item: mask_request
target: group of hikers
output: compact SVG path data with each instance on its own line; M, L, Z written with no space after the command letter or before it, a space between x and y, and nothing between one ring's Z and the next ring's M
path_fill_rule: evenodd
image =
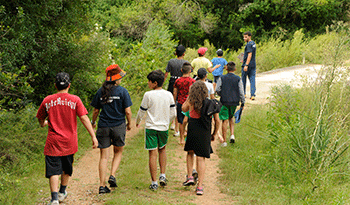
M225 60L221 49L217 50L217 57L211 61L204 57L208 48L202 47L198 49L198 57L190 63L184 59L186 48L181 45L177 46L175 53L177 58L169 60L165 73L160 70L154 70L147 75L149 90L144 95L136 117L136 127L140 126L141 121L145 118L145 149L149 151L149 168L152 181L149 188L154 191L167 185L166 168L167 159L166 153L170 124L174 125L175 136L179 136L179 144L184 146L184 151L186 151L187 173L183 186L197 185L196 190L196 195L203 195L203 184L205 169L205 158L209 158L212 152L211 141L218 137L223 147L227 146L226 137L228 125L230 129L230 142L235 143L234 130L234 114L237 106L244 107L245 99L246 76L250 79L251 91L251 100L255 100L255 44L251 39L251 32L245 32L242 38L247 42L242 60L242 78L234 74L236 67L234 62ZM46 171L45 175L49 180L51 195L50 204L58 204L64 200L68 194L66 190L73 168L74 155L78 149L77 126L77 115L90 134L94 148L100 148L99 174L100 178L99 194L110 193L111 189L106 186L107 174L108 148L113 145L114 154L108 180L109 187L117 187L116 173L122 158L122 154L125 143L126 131L132 129L133 124L131 108L132 104L131 98L126 88L120 86L121 80L127 74L116 63L105 68L106 78L102 86L97 92L92 100L91 105L94 109L91 122L87 110L79 97L68 93L71 83L69 74L61 72L56 75L55 84L58 93L47 96L41 104L36 115L41 126L48 126L48 133L44 150ZM170 77L168 90L164 90L162 86L170 72ZM207 79L208 72L213 74L214 82L210 83ZM157 158L159 158L160 174L157 180ZM222 121L222 137L219 133L219 129ZM223 69L227 69L227 74L223 75ZM220 101L216 100L215 95L220 96ZM97 118L99 118L97 128L95 132ZM196 159L196 169L193 168Z

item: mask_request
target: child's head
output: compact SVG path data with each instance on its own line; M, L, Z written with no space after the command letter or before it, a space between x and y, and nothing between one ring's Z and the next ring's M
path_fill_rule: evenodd
M121 69L118 64L114 64L109 66L108 66L105 71L106 73L106 81L117 81L122 79L126 74L126 72Z
M205 79L207 76L207 72L205 68L200 68L197 73L198 78L201 80Z
M198 54L200 57L204 56L206 52L208 49L205 47L200 47L198 50Z
M176 49L175 53L177 56L178 57L183 56L186 50L184 46L180 44L180 45L176 47Z
M68 73L62 72L61 72L56 75L56 77L55 84L58 91L64 90L64 89L68 88L71 82L70 83L70 78Z
M192 68L191 64L189 62L185 62L182 67L181 70L183 74L187 74L191 72Z
M223 50L222 49L218 49L216 52L217 56L223 56Z
M230 72L232 72L236 70L235 63L232 61L231 61L227 63L226 68L227 66L227 71Z
M150 90L151 89L155 89L159 87L162 87L164 80L165 74L160 70L155 70L151 72L147 75L147 77L148 81L152 83L153 84L151 87L149 83Z
M202 81L197 81L191 85L188 98L189 98L189 103L193 105L195 110L199 113L202 106L203 100L207 98L208 96L208 89L204 82Z

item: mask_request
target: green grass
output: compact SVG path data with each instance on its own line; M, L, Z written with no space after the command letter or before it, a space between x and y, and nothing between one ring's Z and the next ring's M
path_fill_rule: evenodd
M219 155L222 160L220 164L220 168L223 174L220 179L223 184L222 191L238 200L238 204L346 204L350 203L348 198L349 188L348 177L334 177L322 186L312 191L310 183L306 181L301 181L295 180L299 176L292 176L290 172L287 172L276 165L277 159L273 154L271 145L267 138L269 120L266 115L269 109L267 105L255 105L244 111L241 122L235 128L236 143L225 148L219 149Z

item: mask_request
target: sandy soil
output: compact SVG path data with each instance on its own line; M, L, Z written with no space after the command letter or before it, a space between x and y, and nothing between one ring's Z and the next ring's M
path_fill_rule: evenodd
M98 198L98 184L99 180L98 173L99 149L87 151L85 155L75 162L74 169L74 174L69 185L69 195L63 204L85 205L86 204L101 204L105 203ZM271 87L284 83L290 84L298 87L301 83L301 76L306 76L311 80L317 78L317 71L322 67L319 65L306 65L304 66L296 66L257 74L256 79L257 89L256 93L257 97L255 101L247 100L246 104L263 104L268 103L270 95ZM218 179L221 173L218 167L220 160L217 154L217 150L221 149L220 144L217 140L212 143L214 151L210 159L206 159L206 169L204 185L204 195L196 197L194 192L195 186L188 189L181 190L181 195L193 195L194 197L190 202L197 204L209 205L216 204L224 205L227 204L235 204L231 197L224 194L220 191ZM171 191L175 191L178 186L184 181L186 172L186 163L185 159L186 154L180 145L173 149L168 149L168 163L167 170L177 170L172 178L172 182L169 182L169 186L166 190ZM137 134L142 128L134 129L127 133L127 138L130 138ZM248 97L250 93L249 82L247 88ZM172 137L172 140L178 140ZM48 198L44 200L49 201ZM112 154L112 149L110 153Z

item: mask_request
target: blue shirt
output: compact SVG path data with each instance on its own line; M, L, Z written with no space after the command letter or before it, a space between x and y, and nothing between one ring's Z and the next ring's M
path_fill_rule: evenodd
M248 55L248 53L252 53L252 57L249 63L248 67L255 68L256 68L256 62L255 58L256 52L256 45L254 41L249 41L246 45L244 50L244 54L242 67L244 67L246 63Z
M227 65L227 61L223 58L221 58L215 57L217 58L213 58L211 62L213 63L213 67L214 67L219 64L221 65L221 66L217 68L212 72L213 76L222 76L223 74L223 70L225 65Z
M119 86L114 86L112 89L111 95L108 102L106 103L102 103L102 98L101 100L102 92L102 88L99 89L95 95L90 105L97 109L103 109L100 113L99 118L98 127L114 127L122 124L125 123L125 109L131 106L132 102L129 94L126 88Z

